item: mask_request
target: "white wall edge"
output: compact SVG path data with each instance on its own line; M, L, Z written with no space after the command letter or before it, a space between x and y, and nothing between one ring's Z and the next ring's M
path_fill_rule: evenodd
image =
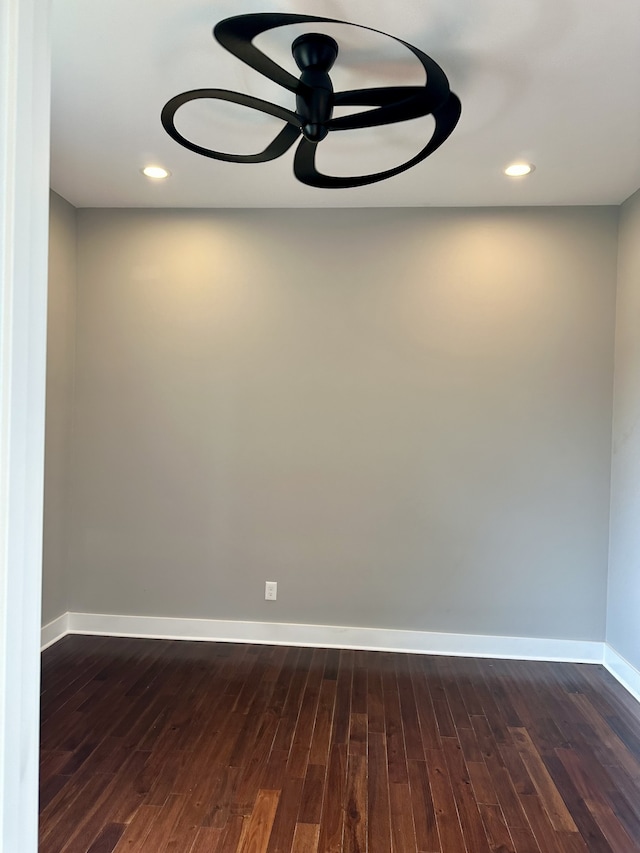
M57 642L69 633L69 613L64 613L41 628L41 652L50 646Z
M78 613L71 612L60 618L67 620L65 633L160 639L169 639L302 646L474 657L590 663L603 663L603 643L594 641L473 635L385 629L277 623ZM46 627L50 639L54 630L63 628L59 619Z
M640 702L640 671L637 669L606 642L604 645L604 666L636 700Z

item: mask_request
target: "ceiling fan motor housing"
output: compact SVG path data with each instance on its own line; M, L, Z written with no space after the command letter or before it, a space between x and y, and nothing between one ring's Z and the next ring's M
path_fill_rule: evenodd
M296 111L302 122L302 132L306 139L315 143L322 141L329 132L326 124L331 118L334 104L333 87L329 74L338 54L338 46L335 40L328 35L316 33L308 33L297 38L292 45L292 53L298 67L301 71L300 86L296 94Z

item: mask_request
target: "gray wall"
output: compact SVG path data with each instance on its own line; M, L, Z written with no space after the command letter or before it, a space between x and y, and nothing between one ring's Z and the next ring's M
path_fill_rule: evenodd
M42 621L44 625L68 610L67 568L68 560L69 488L72 429L75 336L76 257L76 209L56 194L51 192L50 203L49 277L48 308L46 410L43 557L44 564L43 581Z
M82 210L78 212L78 318L69 610L276 621L602 640L605 629L617 216L615 208L525 210L157 211ZM264 580L279 581L278 602L264 602Z
M640 190L622 206L619 233L618 293L616 328L614 418L613 441L610 566L607 631L607 641L636 668L640 669Z

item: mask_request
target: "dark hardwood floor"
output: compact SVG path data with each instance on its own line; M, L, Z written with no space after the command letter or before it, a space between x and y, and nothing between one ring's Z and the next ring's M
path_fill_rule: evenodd
M640 850L640 707L600 666L487 660L366 652L68 636L43 654L40 853L117 853L143 851L150 853L340 853L437 853L629 853Z

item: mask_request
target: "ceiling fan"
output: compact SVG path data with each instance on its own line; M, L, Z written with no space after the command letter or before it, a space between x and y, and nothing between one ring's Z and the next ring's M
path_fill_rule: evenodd
M320 188L352 188L374 183L394 176L420 163L440 147L453 131L461 115L461 101L450 90L446 75L437 63L421 50L394 36L388 36L408 49L422 63L426 76L426 84L415 86L395 86L334 92L329 74L338 54L338 43L326 34L311 32L300 36L293 41L291 48L294 59L301 73L298 79L273 61L253 44L253 40L262 33L275 28L302 23L347 23L330 18L281 13L260 13L230 17L218 23L213 30L214 37L228 51L255 70L295 94L295 111L242 93L207 88L188 91L172 97L162 109L161 121L168 134L187 149L207 157L228 162L255 163L270 161L282 155L298 140L293 168L296 179L307 185ZM429 115L434 117L435 129L418 154L396 167L371 174L346 177L325 175L318 171L315 164L317 147L330 133L385 125ZM199 145L184 137L175 126L176 112L184 105L199 98L227 101L255 109L283 120L284 127L266 148L258 154L242 155L216 151ZM373 107L374 109L333 117L333 107ZM378 30L356 24L349 25L385 35Z

